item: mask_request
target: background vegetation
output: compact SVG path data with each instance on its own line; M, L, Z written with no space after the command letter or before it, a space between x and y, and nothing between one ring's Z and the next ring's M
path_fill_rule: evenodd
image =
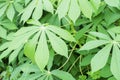
M120 22L120 0L0 0L0 80L120 80Z

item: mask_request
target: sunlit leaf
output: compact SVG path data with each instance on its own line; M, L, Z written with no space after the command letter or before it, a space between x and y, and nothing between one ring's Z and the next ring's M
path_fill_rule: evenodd
M47 30L46 32L51 44L53 49L56 53L66 57L68 57L68 50L67 46L64 41L51 32Z
M92 72L95 72L99 70L105 66L108 60L109 55L112 47L112 44L109 44L107 45L102 49L92 58L91 62ZM99 63L99 64L98 65L98 63Z
M48 62L49 58L49 52L47 43L46 36L44 31L42 31L39 41L36 52L35 53L35 61L38 66L39 67L41 71L43 71Z

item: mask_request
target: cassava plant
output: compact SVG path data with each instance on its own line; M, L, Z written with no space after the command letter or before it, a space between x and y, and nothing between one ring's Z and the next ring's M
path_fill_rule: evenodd
M120 0L0 0L0 80L120 80Z

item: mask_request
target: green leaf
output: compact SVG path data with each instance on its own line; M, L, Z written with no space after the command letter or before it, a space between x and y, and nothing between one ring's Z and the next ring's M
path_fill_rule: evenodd
M82 12L87 18L91 19L92 13L92 11L93 13L92 8L88 0L79 0L79 2L80 8Z
M87 25L86 27L84 27L78 31L77 32L75 35L75 39L78 40L82 37L83 37L86 32L88 31L92 24Z
M116 80L116 78L115 77L111 77L106 80Z
M0 25L0 37L6 39L7 35L7 31L2 27Z
M105 34L98 32L89 32L90 34L101 39L110 40L111 40L111 38Z
M82 60L80 64L80 66L85 66L89 65L91 60L93 56L94 55L88 54L90 55L85 56Z
M43 0L43 6L44 10L45 10L49 12L53 13L54 9L52 3L51 4L50 0Z
M2 26L8 29L9 30L16 30L17 28L17 27L14 23L7 19L6 19L2 21L0 21Z
M90 2L92 6L95 11L96 13L97 11L98 10L100 6L101 0L90 0Z
M64 41L51 32L48 30L46 30L47 35L49 39L53 49L56 53L66 57L68 57L68 50L67 46Z
M4 44L0 45L0 51L2 51L6 49L7 48L9 47L7 46L11 43L9 42L5 42Z
M46 36L44 31L42 31L38 45L37 49L35 53L35 59L36 63L40 69L42 71L43 71L48 62L49 58L49 52L47 43Z
M75 23L78 18L80 15L80 10L77 0L71 0L70 5L69 12L68 10L68 15L73 22Z
M47 75L44 75L42 76L37 80L45 80L46 76Z
M39 30L34 30L30 31L22 35L15 37L11 42L9 46L10 49L14 49L18 48L21 44L25 44L32 35L38 31Z
M70 0L62 0L60 4L57 9L57 11L59 19L60 19L66 16L69 9Z
M110 70L110 66L108 65L105 66L105 67L101 69L100 74L100 76L106 78L110 76L112 76L112 74Z
M111 63L111 67L110 65L111 71L112 73L117 80L120 80L120 51L117 45L118 44L114 44L113 49Z
M14 6L16 11L20 13L23 9L23 6L19 3L15 3Z
M72 76L72 75L67 72L66 72L59 70L53 70L51 73L55 76L63 80L75 80Z
M49 80L54 80L52 76L49 76Z
M6 49L6 50L1 53L3 54L0 54L0 60L9 55L12 50L8 49Z
M50 30L53 32L58 35L64 39L68 41L71 41L76 42L76 41L72 35L67 31L58 27L54 26L50 26L46 28Z
M93 40L91 41L90 41L83 45L81 49L79 50L88 50L99 47L99 46L109 43L109 41L105 40Z
M108 31L116 33L120 33L120 26L116 27L114 27L109 29Z
M47 68L50 72L51 67L52 69L53 63L53 62L55 54L53 50L54 49L50 49L49 61L48 62Z
M34 57L37 43L40 33L39 31L38 33L36 33L32 39L25 44L24 49L24 54L30 59L31 59L34 63L35 61Z
M38 0L36 3L36 6L32 16L33 19L36 20L40 19L42 15L43 11L43 9L42 0Z
M91 62L92 72L95 72L99 70L105 66L108 60L109 55L112 47L112 44L109 44L107 45L102 49L92 58ZM98 65L98 63L99 63L99 64Z
M30 4L25 8L21 17L21 21L25 22L29 19L31 15L33 10L34 10L35 6L36 0L32 0L34 1L30 2Z
M6 10L8 5L4 4L6 5L1 8L0 9L0 17L2 17Z
M113 12L109 10L106 9L105 12L105 17L104 15L105 19L105 20L108 26L116 21L120 18L120 14L117 12Z
M15 61L15 59L18 55L23 46L22 44L20 47L19 47L14 51L10 54L9 59L9 65L14 59Z
M19 36L24 34L33 30L35 30L39 29L39 27L35 27L34 26L30 27L23 27L16 32L15 35L15 36Z
M30 1L31 0L25 0L25 5L27 5Z
M120 1L118 0L105 0L106 3L110 6L115 7L119 7Z
M27 24L32 24L37 26L41 26L41 23L37 20L29 19L27 22Z
M10 4L8 8L6 13L8 18L9 18L12 22L15 15L15 11L14 8L12 4Z

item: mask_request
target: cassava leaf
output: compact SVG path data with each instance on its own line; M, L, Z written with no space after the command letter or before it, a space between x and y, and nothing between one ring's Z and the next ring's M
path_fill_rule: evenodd
M43 11L43 9L42 0L38 0L36 4L35 9L32 16L33 19L36 20L40 19L42 15Z
M108 31L116 33L120 33L120 27L118 26L119 27L114 27L109 29Z
M66 16L69 9L70 0L62 0L60 4L57 9L57 11L59 18L60 19Z
M25 44L24 49L24 54L34 62L35 62L35 61L34 57L37 44L39 36L41 32L37 32L39 33L36 33L32 39Z
M15 61L15 59L18 55L23 46L22 44L20 47L19 47L14 51L10 54L9 59L9 63L11 63L14 59Z
M67 46L64 41L51 32L48 30L46 30L47 35L49 39L53 49L56 53L66 57L68 57L68 50Z
M54 9L52 3L51 4L50 0L43 0L43 6L44 10L45 10L49 12L53 13Z
M80 8L82 12L87 18L91 19L92 13L93 11L91 6L90 5L89 1L87 0L78 0L79 2Z
M78 18L80 15L80 10L77 0L71 0L70 5L69 12L68 10L68 15L73 22L75 23Z
M4 30L4 28L0 26L0 37L6 39L7 37L7 32L5 28Z
M12 4L10 4L8 8L6 13L8 18L9 18L12 22L15 15L15 10Z
M29 32L19 36L15 37L11 42L8 48L13 49L14 49L18 48L21 44L25 44L32 35L38 31L39 30L31 30L33 31L29 31Z
M97 32L89 32L90 34L96 37L107 40L111 40L111 38L105 34Z
M49 58L49 52L47 43L46 36L44 31L42 31L41 34L38 44L35 54L35 61L38 66L39 67L41 71L43 71L48 62Z
M91 41L90 41L83 45L81 49L79 50L88 50L99 47L99 46L109 43L109 41L105 40L93 40Z
M36 0L32 0L34 1L30 2L30 4L25 8L21 17L21 21L25 22L29 19L31 15L33 10L35 7Z
M58 70L53 70L51 73L55 76L63 80L75 80L72 76L72 75L64 71Z
M105 0L106 3L111 6L115 7L119 7L120 1L118 0Z
M92 72L95 72L99 70L105 66L108 60L109 55L112 47L112 44L109 44L107 45L102 49L92 58L91 62ZM98 63L99 63L99 64L98 65Z
M117 80L119 80L120 78L119 74L120 76L120 67L119 69L120 66L120 62L119 64L120 60L120 51L117 45L115 44L114 43L113 49L111 63L111 67L110 65L111 71L112 73Z
M64 39L68 41L74 41L75 42L76 41L72 35L67 31L58 27L54 26L50 26L46 28L50 30L53 32L58 35Z

